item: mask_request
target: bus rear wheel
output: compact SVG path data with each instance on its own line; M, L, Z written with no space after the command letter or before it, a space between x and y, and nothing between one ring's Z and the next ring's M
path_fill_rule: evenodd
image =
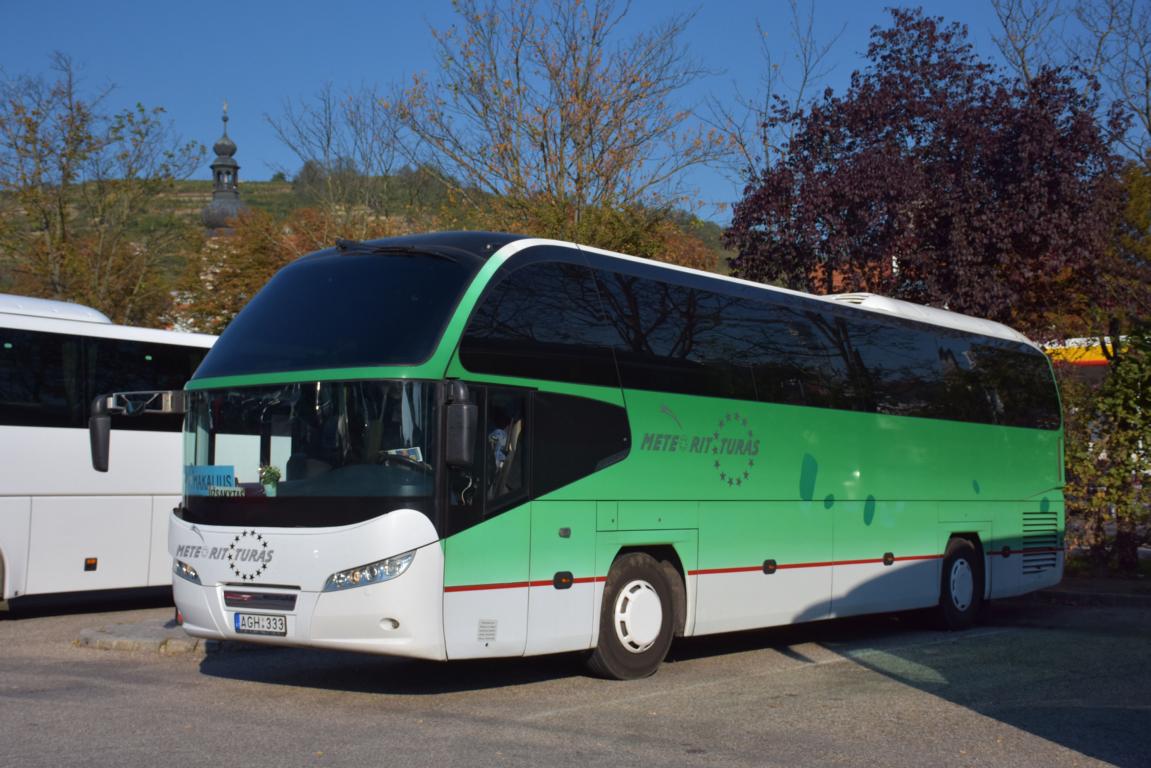
M654 673L667 655L673 636L673 617L672 590L667 581L666 571L649 555L642 553L629 553L618 558L613 564L606 579L601 610L598 642L587 663L591 673L610 679L625 680L647 677Z
M956 538L949 542L943 563L940 598L936 613L937 621L941 629L954 630L966 629L974 625L983 605L983 561L973 544L968 539Z

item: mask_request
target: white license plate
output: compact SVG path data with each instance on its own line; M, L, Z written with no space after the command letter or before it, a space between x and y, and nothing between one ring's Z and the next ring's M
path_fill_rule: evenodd
M242 634L285 636L287 631L286 617L277 615L269 615L242 613L235 613L234 618L234 628L237 633Z

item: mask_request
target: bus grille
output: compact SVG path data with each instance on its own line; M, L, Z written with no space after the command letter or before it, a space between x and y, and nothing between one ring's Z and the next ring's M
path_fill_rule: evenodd
M1058 511L1036 511L1023 512L1023 575L1040 573L1054 568L1058 565Z

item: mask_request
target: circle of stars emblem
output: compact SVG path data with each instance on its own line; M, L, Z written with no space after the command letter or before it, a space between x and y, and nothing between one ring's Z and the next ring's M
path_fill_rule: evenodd
M249 544L258 553L267 550L268 546L267 540L255 530L245 530L235 536L229 547L226 557L229 569L239 578L243 581L253 581L264 574L270 559L248 561L245 565L249 564L258 566L251 572L241 568L241 562L238 554L245 544Z
M719 419L717 428L712 435L713 440L712 449L714 467L723 483L730 487L738 487L749 481L751 472L755 465L754 457L737 454L726 456L720 450L720 438L727 438L731 440L744 440L749 444L754 441L754 432L749 426L748 419L737 412L730 412Z

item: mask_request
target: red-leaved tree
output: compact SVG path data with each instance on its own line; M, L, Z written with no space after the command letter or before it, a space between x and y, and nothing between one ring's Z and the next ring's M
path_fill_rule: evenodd
M1026 83L1003 74L974 54L963 26L924 16L921 10L894 9L890 28L873 28L866 70L855 73L844 96L827 91L819 100L797 111L780 106L768 117L770 127L790 126L791 142L772 163L753 172L726 235L726 244L738 253L731 263L735 275L819 293L866 290L1002 321L1038 338L1086 332L1092 315L1115 299L1109 285L1113 238L1122 202L1119 159L1111 149L1111 138L1124 128L1118 113L1101 125L1095 94L1077 87L1067 71L1047 67Z

